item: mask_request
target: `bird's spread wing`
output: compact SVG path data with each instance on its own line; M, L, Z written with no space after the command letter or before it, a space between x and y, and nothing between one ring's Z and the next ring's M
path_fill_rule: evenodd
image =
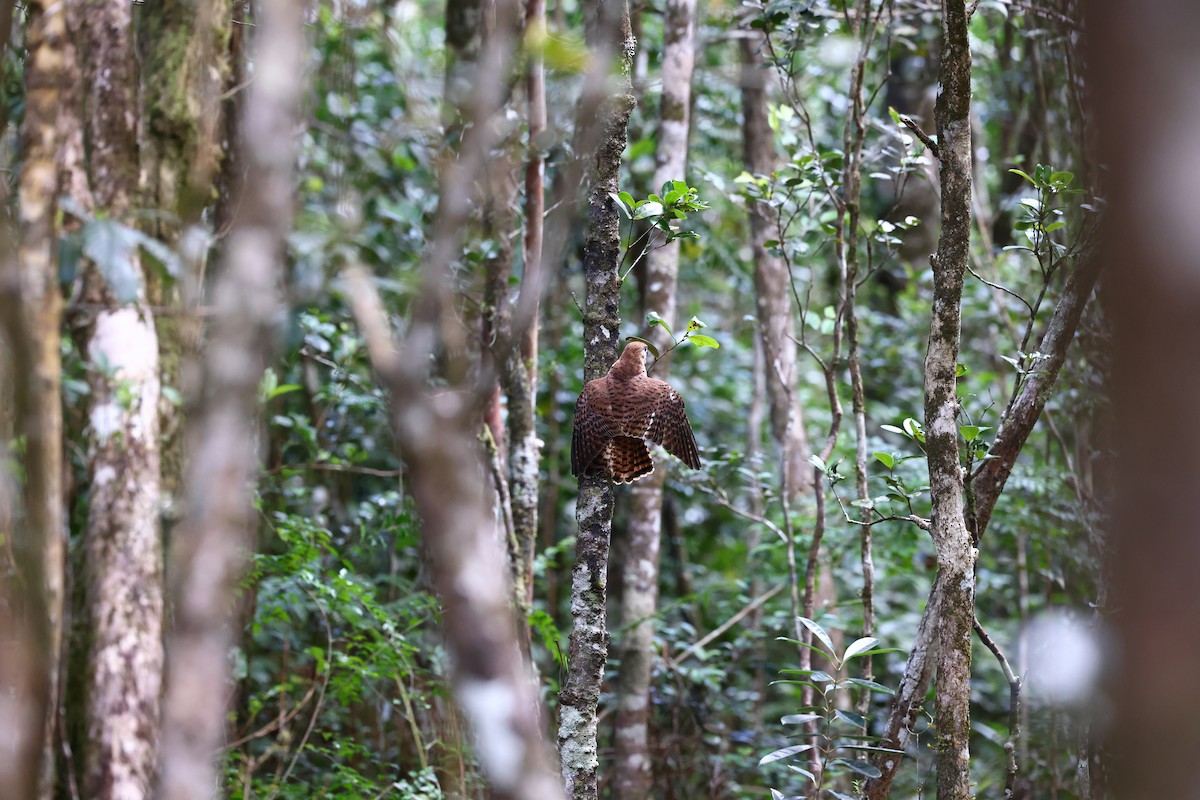
M601 410L595 406L596 401L603 399L596 397L597 391L593 384L588 384L578 398L575 409L571 454L572 475L577 477L585 474L589 467L604 450L606 445L618 432L613 424L601 414Z
M690 468L699 469L701 464L697 446L691 426L684 409L684 401L677 392L664 382L656 380L656 399L646 434L647 438L661 445L670 453L678 458Z

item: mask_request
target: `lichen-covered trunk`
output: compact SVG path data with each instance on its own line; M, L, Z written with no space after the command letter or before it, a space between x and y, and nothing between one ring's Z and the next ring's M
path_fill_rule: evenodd
M657 611L663 494L668 465L660 462L655 471L632 488L628 546L620 609L623 634L618 677L613 776L614 797L629 800L648 797L653 776L648 743L648 730L655 621ZM696 0L668 0L665 11L662 62L662 89L653 191L657 191L669 180L685 180L690 122L691 81L694 67ZM676 325L676 292L679 261L678 241L652 250L646 255L645 282L642 293L644 307ZM661 353L673 344L664 330L657 326L649 334ZM655 377L668 380L669 360L655 367Z
M215 797L220 781L217 765L224 734L229 677L227 652L231 641L231 601L244 567L254 525L251 491L256 475L257 388L268 359L282 307L278 288L283 275L284 237L290 226L293 206L294 133L298 122L304 58L303 11L293 0L266 0L258 5L256 79L250 87L239 143L247 176L227 241L223 267L213 294L214 318L203 356L201 393L189 429L188 508L176 531L172 555L174 628L168 642L167 684L164 699L160 797L183 800Z
M622 151L626 146L628 121L634 104L629 74L634 46L626 0L595 0L586 6L587 41L595 57L614 67L620 78L594 109L585 108L587 88L579 116L592 130L580 132L582 137L596 142L588 173L587 224L583 263L585 284L584 343L584 380L602 377L617 358L619 328L619 276L620 242L618 210L609 193L617 193ZM597 706L608 650L606 617L607 577L613 507L613 486L602 476L580 477L576 513L578 532L572 580L572 629L568 653L568 670L560 693L559 748L566 794L572 800L593 800L598 796Z
M86 691L87 744L84 788L89 798L150 798L156 769L163 656L162 636L163 610L162 540L159 529L159 383L157 341L152 317L143 302L99 313L85 343L91 378L88 449L90 492L85 542L87 611L90 637Z
M22 157L17 202L18 227L15 270L6 269L0 313L11 343L14 373L27 377L15 383L16 417L15 431L25 437L24 521L13 541L13 552L26 589L24 597L9 597L5 630L12 649L0 659L0 686L6 698L14 698L5 717L10 741L0 762L0 789L13 790L13 796L50 799L54 793L54 721L57 715L64 605L65 528L63 490L60 331L63 304L58 285L56 251L58 109L68 77L65 73L66 24L62 5L37 1L29 3L25 71L25 107L20 133ZM10 260L15 254L5 251L0 257Z
M162 641L163 607L162 540L159 529L159 416L160 384L158 342L139 257L129 252L124 263L103 265L136 277L133 295L120 297L96 263L86 265L82 296L95 313L78 331L89 368L88 445L89 507L84 539L89 648L85 706L87 742L84 758L84 789L89 798L149 798L157 769L163 650ZM68 2L70 26L77 31L77 58L84 77L83 117L87 193L71 198L79 205L125 224L137 190L139 164L137 135L138 91L134 55L131 6L98 2ZM81 191L80 182L72 181L72 190Z
M539 144L547 125L544 64L539 53L529 52L525 83L528 114L528 147L524 175L525 223L523 241L523 271L517 308L514 335L518 341L510 359L506 392L509 416L509 460L513 523L526 591L525 604L532 603L533 562L538 530L540 441L535 428L537 390L538 334L540 299L544 289L543 256L545 200L544 195L545 161ZM526 4L525 17L526 37L545 30L545 0L530 0Z
M963 482L958 445L956 370L961 338L960 322L963 279L969 256L971 216L972 144L970 117L971 65L965 4L946 0L943 4L943 42L940 70L940 90L935 111L940 155L941 231L933 264L934 280L930 335L925 366L925 429L932 509L930 530L937 551L938 583L944 593L938 624L941 642L936 651L937 797L941 800L957 800L971 796L969 761L971 652L974 614L975 550L965 521Z

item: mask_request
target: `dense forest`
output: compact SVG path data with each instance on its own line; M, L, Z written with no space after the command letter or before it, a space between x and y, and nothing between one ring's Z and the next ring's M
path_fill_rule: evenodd
M0 17L0 799L277 798L562 800L712 798L1165 798L1197 796L1200 741L1200 557L1191 502L1200 484L1200 241L1193 197L1200 173L1199 8L1188 0L743 0L384 0L5 1Z

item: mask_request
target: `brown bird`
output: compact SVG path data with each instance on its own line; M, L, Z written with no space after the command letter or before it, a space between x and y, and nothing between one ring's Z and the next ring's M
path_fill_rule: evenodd
M576 403L571 455L573 476L602 475L617 483L630 483L651 473L654 466L646 441L658 443L692 469L699 469L701 464L695 439L680 396L667 382L647 376L645 365L646 345L637 341L627 344L622 354L605 376L588 382Z

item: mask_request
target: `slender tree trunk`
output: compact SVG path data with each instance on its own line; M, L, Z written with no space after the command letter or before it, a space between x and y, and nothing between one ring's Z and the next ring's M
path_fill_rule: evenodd
M784 261L770 251L765 242L779 237L767 204L754 202L749 207L751 246L755 268L756 305L759 337L763 347L770 426L788 477L785 493L789 504L808 486L807 477L813 474L808 461L811 451L805 430L802 411L795 397L796 371L796 347L793 336L791 276ZM741 38L744 163L748 172L770 176L776 165L774 137L768 122L766 86L767 73L760 50L764 42L759 34Z
M513 327L513 335L517 341L505 370L505 387L509 418L509 460L512 515L521 579L518 585L526 589L520 604L528 607L533 601L533 564L538 532L540 442L535 428L537 385L539 305L545 282L542 266L545 212L543 138L547 123L544 64L539 52L528 53L525 84L528 113L528 138L524 179L525 201L525 224L523 240L523 271ZM527 0L525 14L526 38L546 35L545 0Z
M14 539L14 551L19 578L5 611L5 627L17 651L5 654L0 672L5 697L26 699L9 710L12 742L0 762L0 788L15 788L14 797L53 798L55 725L59 702L64 604L65 532L63 485L60 332L63 305L58 286L56 255L58 113L66 81L65 52L68 43L63 5L36 1L29 4L25 72L25 108L20 134L23 157L18 188L18 237L15 271L6 270L0 312L8 331L14 372L26 378L16 382L16 431L25 437L24 531ZM9 263L12 252L0 254Z
M836 590L827 570L820 570L820 555L824 528L824 477L809 464L811 450L796 389L797 355L794 333L792 276L787 262L769 250L766 243L781 234L766 202L749 203L751 249L754 260L758 336L762 348L769 424L778 455L788 541L789 586L793 616L814 616L817 604L830 605L836 602ZM744 162L749 173L770 177L776 166L774 136L769 124L767 100L767 73L761 50L766 41L756 31L740 40L742 63L741 73ZM806 488L813 492L815 521L811 545L801 584L795 556L795 538L789 515ZM811 669L814 657L808 648L799 647L797 668ZM794 634L801 641L811 641L811 633L797 621ZM812 705L811 687L803 687L802 704ZM840 632L834 632L835 644L840 645Z
M583 261L585 286L584 343L584 381L602 377L617 359L619 328L619 277L620 243L618 210L609 194L617 192L621 155L626 145L628 121L635 103L629 76L634 48L626 0L596 0L586 6L586 36L594 57L620 71L615 88L606 92L586 84L579 116L586 128L580 135L595 142L589 170L588 222ZM613 506L613 486L600 475L580 479L576 515L578 526L571 606L574 624L569 643L568 670L560 693L559 750L567 796L573 800L594 800L598 795L597 705L608 651L606 616L607 576ZM587 78L592 84L614 80L605 71L597 69Z
M364 270L351 270L346 274L349 295L373 363L390 392L396 434L409 474L433 581L442 602L446 644L453 665L455 697L474 728L479 761L491 783L490 796L502 800L555 800L562 791L546 755L532 676L521 658L501 544L495 539L493 515L484 495L484 468L476 436L483 423L483 408L494 387L488 379L476 382L452 301L452 265L460 255L462 231L469 218L476 180L495 145L496 116L502 106L502 82L511 52L515 3L495 3L496 34L484 40L466 111L468 132L457 159L447 159L440 177L440 208L429 253L423 265L419 311L398 353L380 302ZM426 354L435 349L445 357L441 377L450 387L430 385Z
M164 699L162 772L158 795L172 800L215 797L219 782L216 760L223 740L228 684L227 650L232 639L230 598L242 574L254 524L250 493L258 463L255 442L257 388L272 347L274 328L282 307L279 297L285 234L290 226L293 204L294 133L298 119L305 47L301 9L291 0L265 0L259 5L256 78L249 91L240 143L246 169L246 181L226 246L226 255L213 300L216 312L204 359L201 395L190 429L189 506L177 530L173 561L175 627L168 644L167 687Z
M632 487L631 497L629 541L621 604L622 641L615 729L614 797L632 800L648 797L652 780L652 761L648 748L648 729L655 621L657 610L664 485L668 466L661 462L653 473ZM668 0L665 13L662 82L654 191L670 180L685 180L690 124L691 81L694 65L696 0ZM682 325L676 318L676 293L679 258L678 241L653 249L646 257L643 305L674 325ZM671 337L657 325L649 334L661 353L672 345ZM668 380L669 355L662 365L655 364L656 378Z
M932 505L931 534L937 550L939 578L945 597L938 621L941 641L936 654L937 792L938 800L960 800L971 796L969 761L971 652L974 615L975 551L965 520L963 483L958 446L956 371L961 336L960 321L963 279L969 256L972 159L970 108L971 65L965 5L954 0L943 2L943 41L940 72L941 91L935 108L941 171L941 232L934 260L934 292L929 343L925 366L925 428Z

